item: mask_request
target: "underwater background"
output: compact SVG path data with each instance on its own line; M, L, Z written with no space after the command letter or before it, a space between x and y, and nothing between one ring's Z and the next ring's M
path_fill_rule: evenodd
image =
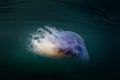
M118 0L0 0L0 80L48 80L46 79L53 80L105 80L112 79L116 80L119 78L120 80L120 23L120 1ZM30 34L40 27L42 27L45 25L51 25L59 29L61 29L75 32L81 35L85 42L89 54L90 60L89 58L89 63L85 64L82 64L78 59L56 60L39 56L26 50L26 38L28 38Z

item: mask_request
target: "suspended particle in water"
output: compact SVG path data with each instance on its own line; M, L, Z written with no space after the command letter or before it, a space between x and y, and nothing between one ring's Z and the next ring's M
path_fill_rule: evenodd
M63 59L66 58L78 57L82 59L83 60L88 60L89 58L88 53L83 40L81 36L71 31L58 30L54 27L45 26L45 29L41 28L38 28L36 32L33 33L29 39L29 43L30 42L28 46L30 51L31 51L36 54L41 56L45 56L51 58Z

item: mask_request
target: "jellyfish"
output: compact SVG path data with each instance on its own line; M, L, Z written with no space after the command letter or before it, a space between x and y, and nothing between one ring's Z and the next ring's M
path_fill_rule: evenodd
M69 58L78 57L83 60L88 60L89 58L88 54L84 41L80 35L74 32L70 31L59 30L54 27L44 26L44 30L43 28L38 28L37 31L31 34L31 38L29 38L30 44L27 46L29 46L29 50L38 55L48 57L50 58L61 59Z

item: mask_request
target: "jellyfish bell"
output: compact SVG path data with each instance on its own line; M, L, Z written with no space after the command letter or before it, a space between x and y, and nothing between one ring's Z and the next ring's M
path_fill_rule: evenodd
M67 58L78 57L82 59L83 60L88 60L89 58L88 53L83 40L81 36L71 31L56 30L58 29L51 27L49 27L45 26L45 29L39 28L36 32L31 35L29 49L36 54L42 56L50 57L51 58L62 59Z
M84 41L81 36L71 31L64 31L63 30L62 35L65 35L66 39L65 41L67 41L68 46L66 47L69 47L69 51L73 52L72 53L73 55L74 53L76 57L77 56L84 60L89 60L88 52L87 51Z

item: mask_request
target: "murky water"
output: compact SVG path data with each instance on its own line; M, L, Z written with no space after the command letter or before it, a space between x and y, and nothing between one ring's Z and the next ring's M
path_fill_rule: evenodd
M101 0L102 1L98 1L92 0L93 1L83 0L80 1L76 0L0 0L0 37L1 35L0 42L0 74L2 74L2 77L6 79L32 79L36 78L41 79L65 79L65 80L69 79L73 80L78 79L78 80L83 79L96 79L94 75L100 78L99 73L103 78L105 74L107 74L111 75L111 73L106 72L111 70L116 71L116 66L120 66L120 65L116 64L119 63L119 53L118 49L119 44L118 43L120 39L119 38L119 27L120 17L119 4L120 2L116 0L115 1L111 0L109 2ZM87 49L90 56L90 60L88 64L86 65L81 65L81 64L78 59L62 60L63 61L50 59L38 56L35 55L25 49L25 38L27 38L31 32L34 32L37 28L42 27L45 25L52 25L56 27L57 28L61 28L65 30L76 32L82 36L86 44ZM106 71L105 73L103 72Z

